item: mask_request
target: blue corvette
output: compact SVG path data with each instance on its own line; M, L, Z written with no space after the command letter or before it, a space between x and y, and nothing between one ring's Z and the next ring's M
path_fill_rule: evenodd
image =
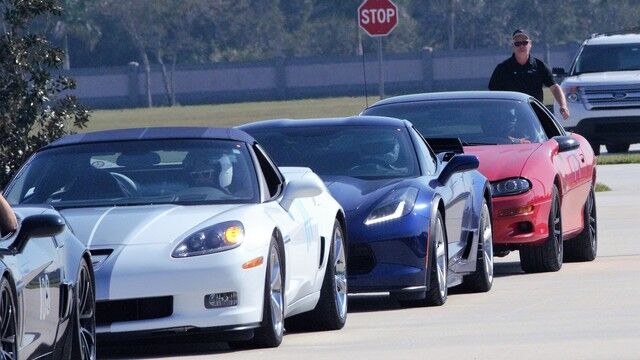
M425 140L408 121L382 117L360 116L338 119L292 120L273 120L248 124L240 127L258 140L279 166L308 166L322 178L331 193L345 210L349 245L347 263L349 292L389 292L403 305L442 305L446 300L449 287L461 284L474 291L489 291L493 281L493 261L489 182L475 169L479 166L476 156L445 152L435 155Z

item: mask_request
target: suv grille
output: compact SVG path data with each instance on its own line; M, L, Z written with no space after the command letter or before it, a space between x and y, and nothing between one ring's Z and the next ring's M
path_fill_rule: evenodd
M173 312L173 297L167 296L165 297L144 298L96 302L96 323L98 326L107 325L118 322L122 322L153 319L171 316Z
M640 108L640 85L631 85L627 86L615 86L585 87L580 89L580 94L583 101L584 105L587 110L597 110L629 108Z

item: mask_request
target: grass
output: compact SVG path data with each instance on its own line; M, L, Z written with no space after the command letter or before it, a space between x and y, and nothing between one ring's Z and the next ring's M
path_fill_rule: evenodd
M91 131L120 128L167 126L197 126L230 127L264 119L294 118L336 117L355 115L365 108L365 97L341 97L337 98L313 99L269 102L256 102L212 105L185 106L115 110L99 110L93 111L86 131ZM377 97L369 97L369 104L377 101Z
M607 184L600 183L596 183L595 190L595 192L602 192L611 191L611 188L606 185Z
M640 153L629 153L627 154L617 154L605 155L599 156L597 161L598 165L626 164L640 163Z

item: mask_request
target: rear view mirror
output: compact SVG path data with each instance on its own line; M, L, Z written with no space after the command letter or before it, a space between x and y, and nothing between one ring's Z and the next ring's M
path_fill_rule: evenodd
M65 226L65 222L61 216L52 214L41 214L26 217L21 223L21 224L15 239L8 249L8 252L12 254L17 254L23 251L29 239L43 237L52 237L62 232Z
M477 169L479 166L479 162L478 158L474 155L455 155L448 161L438 177L438 181L443 184L455 173Z

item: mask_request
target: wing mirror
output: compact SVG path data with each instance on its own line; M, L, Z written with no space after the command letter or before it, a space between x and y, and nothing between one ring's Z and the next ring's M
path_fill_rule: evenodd
M280 204L287 212L295 199L318 196L322 193L324 184L317 178L302 178L291 180L286 184Z
M455 155L448 161L440 173L438 177L438 181L443 184L455 173L477 169L479 166L479 162L478 158L474 155Z
M567 76L567 74L564 68L560 67L553 67L552 70L552 74L557 77L562 78Z
M54 236L62 232L65 226L65 221L61 216L52 214L41 214L26 217L21 223L17 234L12 244L6 249L0 249L0 252L7 254L17 254L23 251L29 239L33 238L48 237Z
M579 148L580 144L579 141L574 138L570 136L556 136L552 138L559 144L559 148L558 152L564 152L573 150Z

